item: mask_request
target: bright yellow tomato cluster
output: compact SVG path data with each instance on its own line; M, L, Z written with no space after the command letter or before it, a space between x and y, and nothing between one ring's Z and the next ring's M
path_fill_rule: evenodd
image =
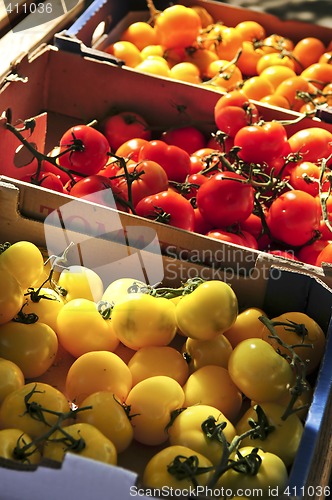
M67 452L76 453L114 465L118 464L118 456L133 446L159 447L146 465L143 480L146 487L173 486L184 488L189 484L209 485L214 480L216 486L233 488L234 484L254 485L265 481L265 485L284 486L287 481L287 467L292 465L302 436L305 411L285 416L297 374L292 366L286 344L294 345L293 351L309 374L316 370L323 355L325 344L324 332L314 320L302 312L289 312L271 319L283 344L278 343L262 319L267 317L263 310L254 307L239 311L238 299L230 285L218 280L189 280L176 289L152 287L129 277L105 284L95 271L79 266L68 266L59 271L44 260L40 249L28 242L19 242L4 248L0 256L0 272L7 287L0 300L0 455L9 460L38 463L43 456L61 462ZM261 465L252 479L232 469L216 480L214 474L226 449L236 437L248 432L257 413L257 406L262 409L271 432L238 442L239 453L229 456L230 461L248 456ZM312 389L308 386L295 405L310 404ZM62 373L57 371L64 357L66 361ZM202 474L197 475L197 466L205 468ZM188 471L179 480L179 469ZM25 262L24 270L14 263ZM294 330L294 324L302 327Z
M332 80L331 51L332 47L331 43L327 46L317 37L305 37L297 42L278 34L268 35L263 25L253 20L242 21L234 26L227 26L222 19L214 19L206 8L194 4L190 7L175 5L167 8L153 16L152 21L137 21L130 24L122 33L118 40L108 45L104 50L124 61L126 65L139 71L208 87L224 92L240 88L248 98L264 102L269 104L310 114L318 104L332 104L331 84Z

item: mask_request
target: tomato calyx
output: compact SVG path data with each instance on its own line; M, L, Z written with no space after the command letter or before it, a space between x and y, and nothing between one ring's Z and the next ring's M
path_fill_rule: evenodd
M244 456L243 456L238 449L236 453L238 457L239 457L237 461L231 461L231 468L240 473L252 476L256 475L258 472L262 462L262 458L258 454L259 448L254 448L250 453Z
M30 401L34 394L42 392L37 390L37 385L34 385L31 391L24 396L24 402L26 409L24 413L29 415L32 419L40 421L48 426L48 430L28 443L26 443L23 439L19 438L13 452L14 456L21 461L29 461L29 457L38 450L38 447L46 441L55 441L51 436L57 431L61 431L62 437L56 439L57 442L63 442L66 446L66 450L70 450L77 453L81 452L85 446L84 438L81 435L78 439L66 432L62 425L67 419L75 418L78 412L84 411L93 408L90 406L71 408L66 412L58 412L44 407L35 401ZM52 426L47 419L47 415L52 415L57 417L56 421Z
M7 242L3 242L5 243L0 244L0 255L8 249L11 245L11 243Z
M114 305L107 301L99 301L97 305L97 309L99 313L103 318L103 319L107 320L111 318L111 316Z
M33 313L30 313L26 314L23 310L27 303L24 303L21 308L17 315L12 321L19 323L28 324L32 324L37 322L39 318L37 314Z
M213 467L199 467L199 461L197 456L193 455L188 457L181 455L177 455L171 463L167 467L168 472L176 478L176 479L181 480L190 478L194 486L196 487L198 486L198 482L196 478L197 475L203 474L210 470L213 470Z

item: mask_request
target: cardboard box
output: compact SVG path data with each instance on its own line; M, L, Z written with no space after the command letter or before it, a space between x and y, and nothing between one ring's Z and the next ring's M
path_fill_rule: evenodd
M69 28L55 35L54 44L64 50L78 50L76 45L82 45L96 50L98 54L106 59L109 55L102 51L110 44L119 40L119 36L132 22L140 20L147 21L150 17L145 0L134 1L130 0L119 2L105 0L95 0ZM250 10L236 5L210 0L179 0L175 2L170 2L166 0L155 0L155 7L161 10L174 3L190 6L194 4L205 8L213 17L217 21L222 21L226 26L235 27L239 22L250 20L258 22L265 28L267 35L276 34L291 38L295 43L305 36L319 37L327 46L332 38L332 29L325 26L320 26L300 21L284 20L262 11L263 9Z
M20 64L20 72L27 80L6 83L0 93L0 110L11 109L13 123L35 116L44 110L36 119L36 127L30 138L37 146L40 151L51 149L58 141L61 135L70 125L102 118L112 106L116 105L124 109L131 109L145 114L152 125L159 123L162 115L165 126L173 124L178 118L177 111L173 103L188 106L194 119L199 117L201 124L209 131L212 125L212 109L220 94L189 85L186 87L176 82L153 78L143 74L135 74L135 86L131 85L133 73L106 62L101 62L88 56L71 54L49 46L42 49L31 58L25 57ZM144 221L147 225L157 232L164 254L175 255L183 260L189 260L209 265L213 262L216 274L221 269L228 269L238 273L251 274L258 255L265 259L267 266L279 259L265 253L261 254L253 250L228 244L152 221ZM59 198L51 191L18 181L14 181L20 188L20 210L24 216L44 220L50 211L56 209ZM2 120L0 139L0 146L3 153L0 173L13 178L23 173L25 168L30 169L29 165L17 167L16 152L21 143L8 130L4 129ZM310 272L317 273L328 284L331 278L328 266L320 269L287 260L284 264ZM260 111L265 118L293 119L293 112L272 112L270 107L261 106ZM140 226L142 218L121 212L122 223L125 227ZM292 131L311 123L308 118L291 126ZM91 76L77 87L76 76L83 73ZM71 199L63 194L62 204ZM151 92L146 94L147 84ZM109 86L103 85L106 79ZM328 124L319 124L326 128ZM96 94L94 87L99 90Z
M46 46L31 56L23 58L18 68L21 79L5 82L0 92L0 114L10 108L13 124L36 116L36 127L29 139L38 146L39 151L48 151L57 144L62 134L72 125L90 122L94 119L101 120L114 105L119 109L136 111L143 114L152 126L163 124L167 127L182 120L176 106L187 108L192 118L200 122L202 130L209 132L214 129L213 108L221 94L193 85L184 85L168 79L156 78L97 59L84 52L77 54L60 50L53 46ZM216 274L223 269L248 275L253 271L258 254L266 261L266 267L280 259L264 253L222 242L152 221L143 222L157 232L164 254L175 255L181 259L214 266ZM18 181L14 181L20 188L20 210L24 216L44 220L50 211L56 209L59 198L51 191ZM5 118L0 121L0 146L2 153L0 174L15 179L21 177L25 170L30 168L29 162L17 164L17 150L21 144L4 126ZM296 113L259 104L259 113L267 120L272 119L291 120L298 117ZM332 281L329 267L318 268L286 259L283 264L309 273L314 272L328 284ZM125 227L141 225L142 218L126 213L120 213L122 223ZM289 134L311 125L313 120L307 118L288 126ZM327 128L332 126L318 121L317 126ZM63 195L61 204L71 197ZM77 75L86 76L77 83Z
M291 469L287 496L279 492L278 498L312 498L314 493L327 486L332 463L329 453L332 412L332 367L330 361L332 353L331 316L332 290L318 279L277 265L270 267L267 272L259 255L255 264L256 274L248 277L225 272L220 278L230 283L237 295L240 307L259 306L272 316L292 310L303 311L315 318L327 333L326 351L316 381L313 400L306 422L298 454ZM36 467L8 467L8 463L0 461L0 500L21 500L23 490L25 499L68 500L77 494L83 499L89 500L97 494L101 498L129 500L140 486L139 477L144 465L142 458L147 451L139 447L119 455L119 467L114 467L69 454L60 468L46 462ZM56 226L52 220L48 224L36 219L25 217L20 211L20 188L9 180L0 180L0 208L2 215L2 223L0 227L0 240L13 242L27 239L53 252L53 244L60 245L72 240L80 248L80 252L72 254L72 263L80 255L84 255L84 263L98 268L101 257L107 255L107 265L112 261L123 271L123 259L128 264L130 257L141 253L137 249L114 241L110 233L100 234L100 220L106 221L112 216L110 209L80 200L75 200L75 211L90 220L90 226L78 233L73 214L68 212L61 196L57 204L62 216L62 226ZM207 279L214 278L213 267L203 266L178 260L176 257L162 257L155 248L153 252L147 251L141 261L147 265L153 261L156 266L162 258L163 284L176 287L183 279L197 275ZM59 387L69 365L64 355L41 379ZM141 489L139 497L145 500L152 497L144 496Z

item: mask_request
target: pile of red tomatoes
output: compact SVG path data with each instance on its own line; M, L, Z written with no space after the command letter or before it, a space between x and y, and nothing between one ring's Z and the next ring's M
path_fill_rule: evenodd
M76 197L86 197L97 203L115 207L120 210L186 230L254 249L273 253L318 266L332 260L331 227L332 197L330 193L332 134L328 129L318 127L314 121L312 126L289 134L287 122L263 121L256 106L242 91L235 90L220 97L214 107L214 133L206 134L193 121L160 131L154 131L142 114L135 111L119 111L109 116L96 127L85 125L73 126L62 135L59 145L47 157L40 171L25 179Z

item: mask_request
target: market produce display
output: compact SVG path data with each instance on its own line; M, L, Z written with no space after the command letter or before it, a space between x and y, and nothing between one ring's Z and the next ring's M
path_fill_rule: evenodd
M256 307L240 310L236 294L226 282L195 277L174 288L147 285L132 279L118 279L101 288L97 275L91 270L68 265L64 256L53 256L45 261L41 250L27 240L1 246L0 268L6 278L16 284L0 301L1 322L0 327L0 456L12 462L37 464L46 458L61 463L67 453L75 453L116 466L124 453L139 444L149 450L141 480L146 488L171 487L182 489L204 486L220 491L220 499L235 495L239 487L249 490L259 486L266 496L272 487L284 489L302 437L307 410L311 403L314 375L322 359L325 346L325 334L318 324L305 313L294 311L272 318ZM56 372L57 363L64 354L68 359L63 388L46 380L50 368ZM91 299L93 286L98 287L100 300ZM15 259L28 265L25 277Z
M200 85L222 92L241 88L248 98L314 116L317 108L329 106L332 102L331 91L332 72L331 61L331 43L325 44L317 37L304 35L301 40L296 41L279 33L267 34L265 27L258 22L249 19L238 23L234 26L228 26L221 17L216 20L204 6L193 3L189 8L180 4L170 6L161 11L157 10L152 2L148 0L147 5L150 10L150 19L135 21L120 33L119 39L107 44L102 50L113 55L124 62L126 66L133 68L138 71Z
M197 123L190 119L190 110L179 110L181 125L157 129L149 124L143 115L131 110L114 112L99 123L73 126L64 133L48 156L35 151L39 166L22 179L78 198L83 197L96 203L117 208L122 211L216 239L267 252L318 266L331 260L331 173L332 133L312 122L312 126L293 132L287 131L292 122L262 119L255 103L248 100L242 90L232 90L218 99L213 110L211 134L203 132ZM8 122L5 126L26 144L21 131Z

